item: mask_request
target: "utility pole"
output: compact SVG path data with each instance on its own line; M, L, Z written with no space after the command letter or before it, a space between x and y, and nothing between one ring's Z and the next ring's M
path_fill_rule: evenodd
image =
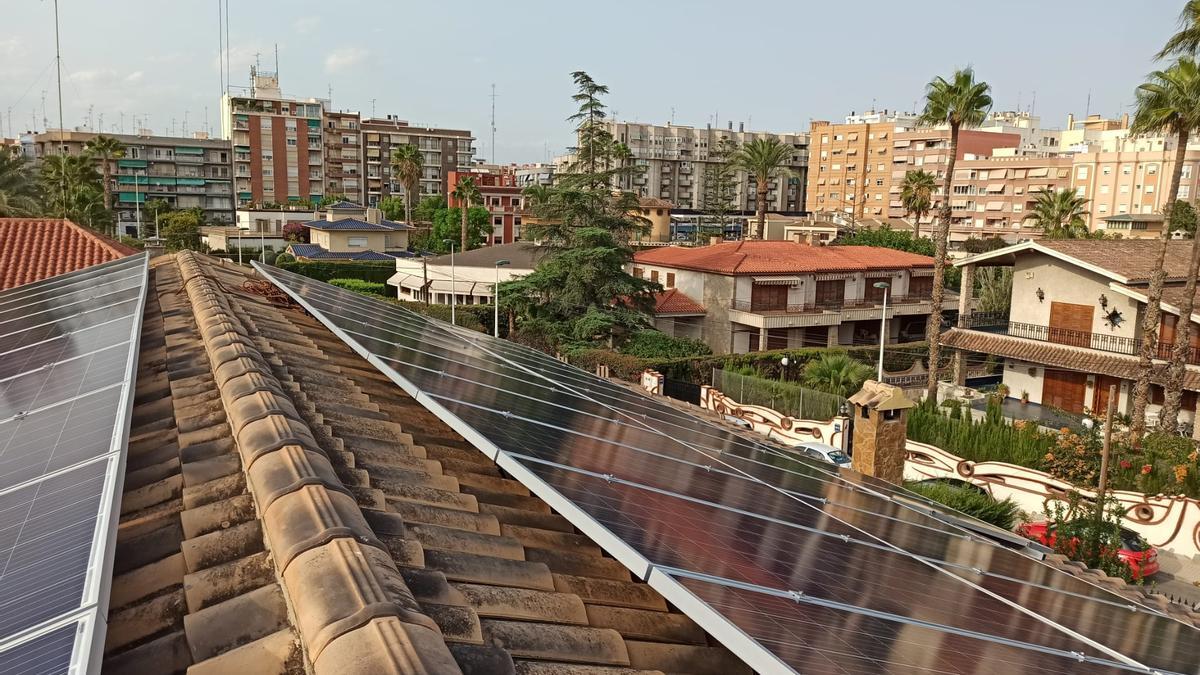
M60 155L66 156L66 150L64 132L62 96L61 77L61 52L58 7L58 0L54 0L55 28L56 62L56 70L58 105L59 129ZM65 219L66 215L67 187L64 179L63 186L63 203L62 214Z
M491 84L491 128L491 159L493 164L498 164L497 155L495 147L495 135L496 131L495 114L496 84Z

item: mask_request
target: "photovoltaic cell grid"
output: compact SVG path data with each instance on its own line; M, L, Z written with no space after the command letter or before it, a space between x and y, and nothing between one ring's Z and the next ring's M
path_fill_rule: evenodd
M140 254L0 292L0 674L85 672L102 647L107 588L116 524L116 504L130 419L133 381L147 280L147 257Z
M406 310L277 269L256 266L347 343L739 655L760 672L1073 672L1122 671L1193 672L1200 661L1200 631L928 514L919 500L885 483L760 444L523 347L422 317Z

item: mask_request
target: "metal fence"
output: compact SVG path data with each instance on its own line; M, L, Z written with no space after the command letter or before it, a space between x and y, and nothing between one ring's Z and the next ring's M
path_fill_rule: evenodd
M713 373L713 386L739 403L768 407L781 413L796 418L822 421L831 419L838 414L846 400L840 396L808 388L793 382L783 382L716 369Z

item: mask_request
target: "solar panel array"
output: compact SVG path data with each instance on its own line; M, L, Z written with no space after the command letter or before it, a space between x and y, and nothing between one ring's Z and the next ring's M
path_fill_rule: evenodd
M143 253L0 292L0 675L97 671L103 638L122 477L147 280L147 258Z
M402 308L277 269L255 265L339 337L759 672L845 673L904 672L1195 672L1200 659L1200 630L1056 569L930 513L927 503L881 481L756 442L525 347L423 317Z

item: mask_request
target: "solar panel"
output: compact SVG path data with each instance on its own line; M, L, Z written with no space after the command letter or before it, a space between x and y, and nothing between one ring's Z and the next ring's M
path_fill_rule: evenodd
M1191 672L1200 660L1200 630L1064 573L928 512L928 504L894 486L756 442L526 348L429 319L400 308L283 271L255 265L335 333L408 392L760 672L876 672L882 670L980 672L988 662L1007 672L1059 672L1113 669Z
M133 382L147 281L147 257L144 253L0 292L0 673L85 672L101 652L105 627L95 618L105 616L124 460L130 422Z

